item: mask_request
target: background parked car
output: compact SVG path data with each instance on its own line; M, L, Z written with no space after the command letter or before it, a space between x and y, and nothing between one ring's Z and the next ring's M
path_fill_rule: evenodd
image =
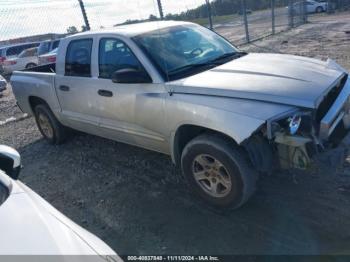
M48 53L57 48L60 42L60 39L56 39L58 40L54 40L41 42L38 48L38 55L40 56L44 54Z
M24 184L17 180L20 171L21 163L20 156L17 151L12 148L6 146L0 145L0 235L0 255L94 255L96 258L92 261L122 261L114 251L106 244L94 235L82 228L66 217ZM82 262L86 259L82 257Z
M17 56L19 57L12 58L5 61L3 67L3 71L7 74L9 74L13 72L13 71L26 69L34 67L38 65L38 48L31 48L23 51Z
M0 73L3 69L2 68L5 61L12 58L16 57L24 50L35 47L38 47L40 43L36 42L32 43L29 43L19 44L2 47L0 47Z
M57 52L58 48L56 48L50 52L43 55L40 55L38 59L38 65L42 65L49 64L57 62L56 61Z
M0 75L0 92L4 91L6 89L7 83L5 79Z
M328 6L327 2L322 2L310 0L306 0L308 1L303 1L297 2L293 4L293 12L296 14L298 14L303 12L303 5L305 2L305 9L307 13L319 13L327 11Z

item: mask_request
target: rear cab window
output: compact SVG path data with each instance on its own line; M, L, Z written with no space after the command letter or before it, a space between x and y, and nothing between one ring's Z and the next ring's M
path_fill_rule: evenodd
M79 39L77 40L73 40L68 44L65 61L65 76L86 77L91 77L91 58L93 39Z

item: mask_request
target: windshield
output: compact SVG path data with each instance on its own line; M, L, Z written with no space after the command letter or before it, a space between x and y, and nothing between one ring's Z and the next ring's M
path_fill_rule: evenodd
M158 69L165 79L173 80L194 74L207 69L204 65L214 65L213 62L217 65L227 62L226 60L218 61L216 60L229 57L239 53L238 50L222 37L211 31L203 27L196 25L181 25L166 28L135 36L133 39L139 47L143 50Z

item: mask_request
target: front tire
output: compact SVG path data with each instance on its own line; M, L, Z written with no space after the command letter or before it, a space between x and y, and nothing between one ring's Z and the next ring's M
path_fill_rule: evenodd
M34 110L35 114L35 119L40 132L47 141L51 144L61 144L66 140L68 133L68 129L61 124L56 118L48 106L44 104L40 104L36 106Z
M216 135L202 135L195 138L186 145L183 151L181 161L182 170L189 185L201 199L214 206L219 207L230 207L234 209L239 207L245 203L254 192L257 178L257 172L251 166L243 151L240 150L237 146L227 139Z

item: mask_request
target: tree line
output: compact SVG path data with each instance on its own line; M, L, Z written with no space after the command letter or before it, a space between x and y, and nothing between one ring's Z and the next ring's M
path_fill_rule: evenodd
M215 0L210 2L211 15L214 16L230 15L232 14L241 13L242 9L242 0ZM164 18L167 20L192 20L200 18L207 18L209 15L209 9L207 4L203 0L203 4L195 8L184 11L178 14L166 14ZM252 0L246 0L247 9L253 10L257 10L266 9L271 7L271 0L258 0L260 1ZM154 15L150 15L148 19L142 20L128 20L121 24L128 24L146 21L154 21L160 19ZM288 6L288 0L275 0L275 7Z
M232 14L241 13L242 9L242 0L215 0L210 3L210 7L213 16L217 16L228 15ZM199 18L205 18L209 16L209 9L206 3L202 3L204 4L194 9L190 9L179 14L168 14L164 17L167 19L178 20L191 20ZM246 5L247 9L253 10L259 10L266 9L271 7L271 0L258 0L260 1L252 0L246 0ZM275 7L288 6L288 0L275 0Z

